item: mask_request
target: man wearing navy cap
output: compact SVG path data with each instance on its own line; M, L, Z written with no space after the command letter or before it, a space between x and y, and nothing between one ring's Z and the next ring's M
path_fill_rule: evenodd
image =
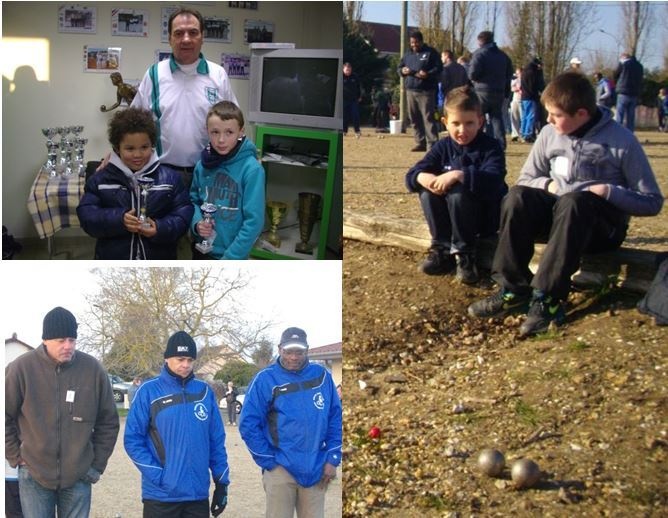
M279 345L279 357L277 361L258 373L248 389L242 410L239 430L254 460L263 471L263 483L266 495L266 518L292 518L296 509L298 518L324 518L325 493L330 481L336 477L336 469L341 460L342 422L341 403L331 374L322 366L309 362L307 354L309 346L305 332L301 328L291 327L283 331Z
M76 350L77 329L78 325L75 316L65 308L57 307L47 313L43 321L42 345L21 356L6 367L5 390L6 421L5 436L5 456L12 467L18 466L19 490L23 515L27 518L39 518L56 515L66 517L83 517L89 515L91 502L91 485L99 480L114 449L119 429L119 420L110 382L104 369L94 357Z
M227 504L227 487L229 483L229 470L225 445L225 433L214 393L206 383L193 377L193 364L197 357L197 347L192 337L184 331L178 331L169 338L164 355L165 363L160 375L141 384L138 388L127 418L124 441L126 451L142 474L143 518L209 518L209 469L215 485L215 489L210 509L213 516L221 515Z

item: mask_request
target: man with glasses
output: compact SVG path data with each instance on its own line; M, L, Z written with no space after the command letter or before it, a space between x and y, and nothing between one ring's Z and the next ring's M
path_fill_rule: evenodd
M341 403L331 374L323 367L310 362L307 355L309 346L304 330L291 326L282 333L277 361L258 373L248 389L241 414L239 430L253 458L263 471L263 483L266 495L266 518L292 518L296 509L298 518L324 518L325 493L330 481L336 477L336 469L341 460L342 422Z

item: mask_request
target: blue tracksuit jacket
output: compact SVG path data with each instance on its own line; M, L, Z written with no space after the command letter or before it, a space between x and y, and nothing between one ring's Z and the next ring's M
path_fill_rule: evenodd
M310 487L319 482L326 462L338 467L341 460L342 428L342 415L341 404L331 375L321 366L307 362L300 371L287 371L277 361L257 374L247 391L241 414L239 427L240 433L255 461L263 469L270 470L279 465L285 468L302 487Z
M167 502L191 501L208 499L210 486L209 469L213 475L214 481L229 484L229 471L225 446L225 433L214 393L208 385L192 376L185 380L173 374L164 366L160 375L143 383L137 391L127 418L124 440L125 450L142 474L142 498Z

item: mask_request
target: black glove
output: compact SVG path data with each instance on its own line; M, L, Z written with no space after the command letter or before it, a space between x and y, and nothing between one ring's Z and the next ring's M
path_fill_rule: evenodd
M227 494L227 485L220 483L216 483L211 506L211 512L214 517L220 516L226 507L228 499Z

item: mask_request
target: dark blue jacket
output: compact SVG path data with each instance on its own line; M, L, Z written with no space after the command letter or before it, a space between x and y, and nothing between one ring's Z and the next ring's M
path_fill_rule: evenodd
M616 92L619 94L636 97L640 95L642 87L642 82L644 73L642 64L639 63L633 55L631 57L620 62L614 74Z
M351 103L358 102L361 96L361 85L359 76L354 72L347 76L348 75L343 74L343 100L347 103Z
M473 84L476 91L493 92L503 93L504 97L511 97L510 84L513 74L513 67L512 62L508 56L497 47L496 43L492 42L485 45L476 50L472 56L468 71L469 77Z
M331 375L322 366L308 362L300 371L290 371L282 367L278 361L257 373L246 394L240 418L239 431L256 463L263 469L271 470L278 465L286 469L302 487L311 487L321 480L325 462L337 467L341 461L342 431L342 415L341 404Z
M417 177L420 172L429 172L437 175L450 170L462 170L464 174L464 185L467 190L478 199L485 201L499 201L509 191L505 181L506 170L504 153L498 141L483 132L479 132L475 139L468 146L461 146L449 137L439 140L424 157L407 172L405 179L408 190L412 192L418 192L423 188L417 181Z
M208 499L210 485L209 470L215 482L229 484L229 472L225 442L225 433L214 393L206 383L191 376L185 380L173 374L164 366L159 376L146 381L139 386L127 418L124 439L125 450L142 475L142 498L167 502L178 502Z
M82 229L96 239L95 259L177 259L177 241L187 230L195 210L190 202L189 194L178 174L161 167L157 161L151 163L143 174L155 180L148 194L147 207L147 215L156 222L157 234L150 239L127 231L123 223L123 214L132 209L137 209L139 193L133 185L136 181L123 170L131 174L116 155L112 153L112 160L104 169L92 175L86 183L84 194L77 209L77 213Z
M404 66L408 67L411 71L410 75L405 76L405 88L409 90L426 91L436 91L442 69L442 64L439 53L434 49L423 43L420 51L416 52L408 51L402 58L397 69L401 76L401 70ZM428 74L427 78L423 79L415 77L415 73L423 69Z

